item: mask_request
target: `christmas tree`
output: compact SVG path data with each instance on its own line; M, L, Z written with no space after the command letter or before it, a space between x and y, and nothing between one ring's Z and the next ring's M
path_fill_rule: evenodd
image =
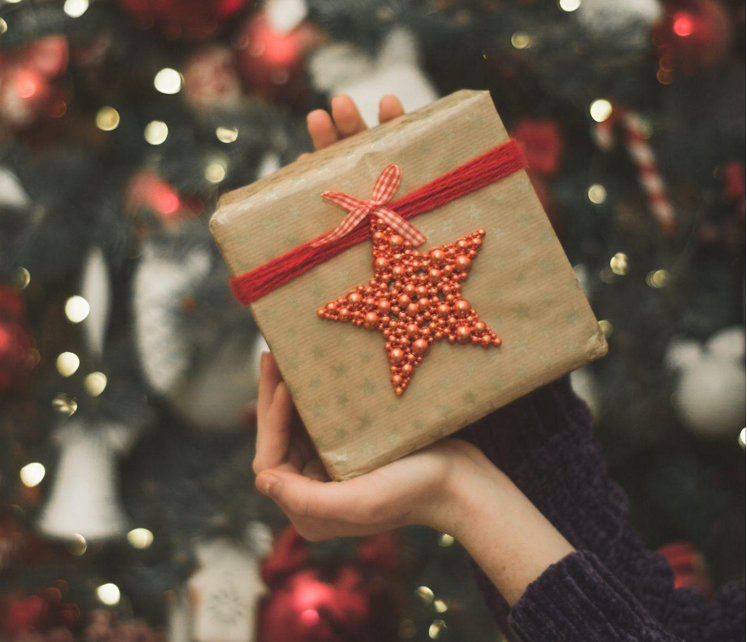
M273 504L254 489L252 468L258 362L265 345L248 311L232 300L227 271L206 226L219 197L311 152L304 116L339 93L351 94L372 126L380 96L396 93L409 111L461 88L488 89L508 129L524 147L533 183L611 345L608 357L571 375L574 388L590 405L610 471L630 497L630 518L650 548L659 549L672 561L678 584L710 593L718 583L741 577L744 566L745 336L744 4L733 0L467 0L265 0L6 0L0 7L0 407L0 638L7 641L136 640L206 641L502 639L481 601L465 555L451 535L417 527L362 540L304 543Z

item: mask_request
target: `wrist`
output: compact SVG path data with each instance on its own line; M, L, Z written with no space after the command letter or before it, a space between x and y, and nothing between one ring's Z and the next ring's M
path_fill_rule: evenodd
M552 564L558 562L574 550L567 541L508 477L477 450L482 460L476 457L470 466L457 467L447 482L448 509L436 527L455 537L483 570L511 606L523 595L529 584L536 579Z

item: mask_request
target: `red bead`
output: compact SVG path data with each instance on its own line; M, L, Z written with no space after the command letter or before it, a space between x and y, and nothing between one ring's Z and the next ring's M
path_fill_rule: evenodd
M388 299L379 299L378 304L378 308L379 312L383 315L387 315L391 309L391 305Z
M391 377L391 381L394 386L400 386L402 382L402 378L400 375L396 374Z
M389 266L389 261L383 257L379 257L374 260L374 269L377 271L381 271L385 269Z
M417 315L419 311L419 307L417 303L412 302L408 305L406 309L407 313L409 316L413 316Z
M430 305L430 302L428 298L422 297L417 302L421 310L424 311L428 309Z
M455 311L458 316L464 316L468 314L471 310L471 306L469 302L464 299L459 299L454 305Z
M420 328L415 324L408 324L406 328L407 335L411 338L416 338L420 333Z
M438 266L443 265L445 258L445 253L440 249L435 249L430 252L430 256L432 261L434 265Z
M417 355L421 357L427 353L429 349L429 344L426 340L422 339L417 339L419 340L414 341L412 346L413 348L413 352Z
M403 294L398 297L397 302L400 308L405 308L409 305L411 301L409 296L405 294Z
M456 337L458 342L462 344L469 343L471 339L471 332L469 327L465 326L458 326L456 330Z
M351 316L350 310L348 308L344 307L339 310L339 319L342 321L346 321L350 320Z
M413 371L413 367L410 363L406 363L402 366L401 370L404 375L410 375Z
M438 283L441 278L442 278L442 274L441 270L435 268L431 268L428 273L428 278L431 283Z
M456 257L455 262L456 269L462 272L466 272L470 270L472 263L471 259L466 255L460 255Z
M486 331L487 327L485 323L481 321L477 321L474 325L474 330L476 334L480 335Z
M379 319L378 315L374 312L369 312L365 314L364 323L364 327L367 329L373 329L377 328L379 323Z
M393 363L399 365L405 358L405 353L402 349L398 348L393 348L390 353L390 358Z
M443 303L439 305L437 310L439 315L440 316L444 318L448 317L451 313L451 308L452 307L447 304Z
M326 309L330 312L335 312L337 308L337 307L336 303L332 302L330 302L326 305Z
M327 312L325 308L321 308L317 310L317 316L320 318L326 318L327 314Z
M392 268L392 273L393 277L398 278L400 278L405 275L405 269L401 266L397 265Z
M388 243L391 248L396 250L401 248L404 244L404 238L399 235L395 234L390 237Z
M486 348L490 347L493 343L493 339L488 335L484 335L481 339L482 346Z

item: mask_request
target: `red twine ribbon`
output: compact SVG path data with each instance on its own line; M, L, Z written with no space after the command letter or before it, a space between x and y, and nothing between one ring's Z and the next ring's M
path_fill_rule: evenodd
M441 206L508 176L525 167L525 161L520 147L513 139L495 148L442 175L389 205L387 209L405 221L413 217ZM348 233L333 239L327 238L338 230L325 234L290 251L252 270L230 279L230 284L237 299L243 305L251 303L313 268L327 261L369 237L370 229L367 223L368 213L364 215Z
M353 229L370 215L374 215L380 218L415 246L419 246L425 241L425 237L420 231L394 211L384 206L392 197L399 186L401 178L401 168L396 165L389 165L382 172L375 183L372 198L365 201L361 201L342 192L328 191L323 193L322 197L343 207L349 214L335 230L313 244L314 247L332 242L350 233Z

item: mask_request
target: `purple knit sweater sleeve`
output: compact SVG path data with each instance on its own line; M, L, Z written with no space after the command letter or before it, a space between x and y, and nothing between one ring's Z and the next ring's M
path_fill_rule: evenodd
M627 497L609 477L598 445L591 434L591 416L585 404L571 391L567 376L530 394L463 430L459 436L476 444L501 468L578 551L547 569L528 589L511 610L486 577L478 570L478 583L499 626L514 639L530 642L616 642L735 641L745 639L745 587L743 582L729 584L708 604L696 589L674 589L672 571L664 557L647 550L638 536L626 523Z

